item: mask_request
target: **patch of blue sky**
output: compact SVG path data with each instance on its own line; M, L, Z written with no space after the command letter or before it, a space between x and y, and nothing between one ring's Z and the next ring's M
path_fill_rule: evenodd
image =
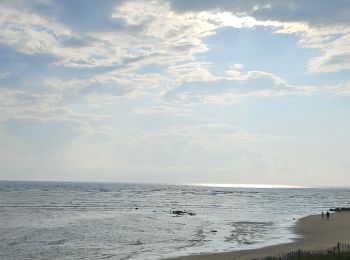
M162 73L166 70L168 66L160 64L148 64L150 65L145 65L139 68L136 72L137 74L141 74L158 73Z
M287 80L292 83L299 81L305 81L309 75L304 72L308 71L308 64L311 59L319 55L320 51L316 49L309 49L303 48L298 45L299 38L294 35L278 34L274 33L272 29L267 27L246 28L238 29L240 28L225 27L217 31L215 35L208 37L205 42L209 47L210 51L206 53L202 54L200 58L204 61L208 61L213 63L212 70L219 73L234 64L243 64L243 71L255 70L273 73Z
M11 75L7 77L4 77L1 81L2 85L16 85L16 87L22 86L22 83L28 87L30 80L36 77L36 76L41 77L44 75L50 74L52 71L52 67L48 64L51 64L57 60L57 58L51 55L43 54L37 54L33 55L21 53L15 51L8 47L0 45L0 70Z
M292 83L298 85L306 84L311 85L316 85L320 87L327 86L332 86L345 83L346 82L350 80L350 75L349 70L342 70L340 71L328 73L312 73L305 71L304 75L300 76L302 77L293 78L289 81Z

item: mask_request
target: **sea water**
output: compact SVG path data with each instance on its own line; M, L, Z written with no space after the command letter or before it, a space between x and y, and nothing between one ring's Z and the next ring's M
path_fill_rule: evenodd
M290 241L297 237L292 228L298 218L312 214L318 214L335 206L350 206L350 189L293 188L289 189L273 188L242 188L194 186L135 184L96 183L40 182L0 182L0 259L158 259L186 255L230 251L255 248ZM176 210L194 213L181 215L173 214Z

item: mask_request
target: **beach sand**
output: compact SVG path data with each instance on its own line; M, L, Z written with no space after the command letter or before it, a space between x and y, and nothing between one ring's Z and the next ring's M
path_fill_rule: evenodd
M178 260L206 260L213 259L211 260L224 259L260 259L267 256L277 256L281 254L286 253L300 249L303 250L324 250L336 246L337 242L348 244L350 244L350 212L340 212L332 214L329 220L322 220L321 215L313 215L302 218L298 220L295 226L295 231L300 237L291 243L275 245L258 249L237 251L233 252L202 255L195 255L176 258Z

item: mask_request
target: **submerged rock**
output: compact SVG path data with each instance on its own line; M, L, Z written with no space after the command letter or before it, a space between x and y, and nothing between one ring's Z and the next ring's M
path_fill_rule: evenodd
M342 208L338 207L336 208L331 208L330 211L340 212L345 211L350 211L350 208L348 207L340 207Z
M195 214L195 213L188 211L177 210L173 210L172 212L171 210L171 214L173 214L177 216L181 216L185 215L194 216Z

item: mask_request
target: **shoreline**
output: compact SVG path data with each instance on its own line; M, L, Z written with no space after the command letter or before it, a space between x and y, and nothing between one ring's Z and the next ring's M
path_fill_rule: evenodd
M221 259L219 260L238 259L244 260L253 259L260 259L269 256L276 256L300 249L303 250L322 251L335 246L338 242L348 244L350 244L350 212L337 212L331 214L330 220L322 220L321 214L304 217L297 221L294 227L295 233L300 237L295 239L293 242L274 245L256 249L234 251L232 252L218 253L198 255L180 256L182 257L170 258L176 260L212 260Z

